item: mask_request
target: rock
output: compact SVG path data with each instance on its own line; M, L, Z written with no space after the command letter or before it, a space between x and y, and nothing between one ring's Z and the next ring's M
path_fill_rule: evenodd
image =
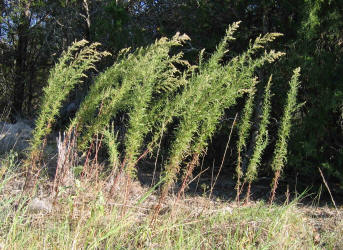
M29 145L29 141L31 138L33 130L33 128L26 123L22 121L18 121L17 123L13 124L8 123L4 122L0 122L0 154L2 154L6 152L9 152L11 149L17 152L20 152L26 149Z
M39 213L49 213L51 212L53 207L51 202L49 199L43 198L35 198L29 203L28 208L28 209L30 212Z

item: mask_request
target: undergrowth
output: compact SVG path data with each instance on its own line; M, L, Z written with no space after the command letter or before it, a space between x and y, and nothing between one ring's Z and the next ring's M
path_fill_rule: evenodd
M90 71L96 72L96 63L109 54L98 50L99 43L89 44L85 41L75 42L62 56L50 73L48 84L45 88L40 111L26 160L22 164L15 153L10 152L0 160L0 249L51 249L171 248L186 249L191 248L248 249L252 248L275 249L343 248L342 240L343 226L341 212L337 209L333 216L331 210L324 211L328 216L321 223L319 228L314 214L299 204L299 198L281 205L273 204L278 181L287 160L287 143L291 135L292 120L298 106L296 98L299 85L300 69L295 69L290 82L290 89L285 101L283 116L280 120L271 168L275 175L273 181L269 206L262 202L249 202L250 190L259 173L261 166L267 166L261 160L270 137L269 127L272 97L272 77L265 85L260 117L252 119L256 113L255 96L260 92L256 89L263 84L255 73L268 63L273 63L283 56L283 52L265 49L266 45L282 35L278 33L269 33L250 41L248 48L238 56L230 57L228 48L239 26L238 22L231 25L215 51L205 60L203 50L199 53L199 65L191 65L180 50L189 37L178 33L170 39L162 38L149 46L135 49L126 48L119 52L113 65L91 78ZM237 111L229 136L229 144L232 132L236 133L236 186L238 199L244 186L248 185L246 196L246 206L237 203L206 198L205 189L203 197L190 197L180 198L192 178L192 174L206 153L208 145L227 115L232 113ZM57 166L53 182L42 176L44 148L64 102L71 91L88 77L92 85L66 130L61 132L57 140ZM157 159L154 164L162 167L160 178L153 187L145 188L136 181L139 161L149 154ZM180 177L182 182L176 197L169 192ZM247 144L254 142L252 154L247 156ZM235 124L240 116L237 131ZM252 133L252 125L258 130ZM158 161L160 153L164 160ZM244 156L247 164L243 167ZM29 186L32 192L26 192ZM254 119L258 124L251 124Z
M237 149L238 153L237 169L237 193L239 198L241 181L247 182L249 186L256 179L258 166L267 141L270 106L270 80L266 87L262 118L260 120L260 129L253 154L248 169L243 171L241 166L242 156L250 132L251 118L254 108L254 95L258 81L256 72L267 63L273 63L285 53L264 48L282 34L276 33L261 35L249 43L247 50L235 57L227 59L229 43L234 40L234 32L240 27L238 22L231 25L216 50L207 60L203 59L203 50L199 56L199 65L191 65L183 57L183 53L178 50L190 37L178 33L170 39L162 38L149 46L136 49L124 49L118 54L115 63L95 77L88 93L59 143L60 159L57 167L54 187L57 193L59 183L63 182L73 162L83 153L83 176L97 172L91 162L94 160L98 169L98 152L103 145L107 146L111 171L112 189L113 193L119 176L125 175L126 181L125 195L129 194L131 182L137 177L138 162L147 155L160 152L161 140L167 141L163 149L164 156L160 202L160 206L183 169L183 182L179 194L183 191L200 159L205 154L208 144L221 123L224 116L236 105L238 100L248 93L246 104L242 112L238 135ZM109 53L97 51L98 44L87 45L84 40L72 45L61 57L59 62L51 71L34 133L26 165L31 166L29 176L37 176L36 163L40 160L47 137L63 103L70 91L86 77L86 71L96 68L94 64ZM285 115L282 120L274 158L273 169L276 174L272 194L275 193L277 179L285 162L287 142L290 132L290 124L296 101L296 94L298 86L299 69L296 69L291 81L291 88L285 107Z
M135 190L136 195L124 203L124 197L119 195L109 198L105 180L100 179L97 181L86 179L81 180L76 178L72 186L60 186L60 191L55 202L49 198L49 190L44 179L38 181L37 194L36 198L32 198L23 193L24 178L21 174L17 164L9 158L4 158L1 162L0 201L0 248L5 249L86 249L139 248L150 249L154 248L173 249L203 248L210 249L247 249L251 248L266 249L318 249L322 248L333 249L340 249L343 245L340 235L343 231L343 223L341 213L333 214L330 209L322 210L324 221L314 220L317 211L312 208L311 214L306 208L298 205L299 198L288 204L270 206L262 202L251 203L247 206L239 207L233 202L214 201L206 198L187 197L183 201L171 196L167 197L164 205L152 225L151 220L154 213L154 207L158 201L154 191L159 184L150 189L141 189ZM37 207L37 200L49 208Z

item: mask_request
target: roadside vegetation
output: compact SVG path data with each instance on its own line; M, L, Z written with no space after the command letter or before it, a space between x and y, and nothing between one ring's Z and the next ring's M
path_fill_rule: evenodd
M50 73L48 84L44 89L39 113L29 147L23 158L13 151L3 154L0 165L0 248L18 249L25 248L90 249L133 248L222 248L236 249L259 248L274 249L278 247L299 249L318 248L338 249L343 247L341 236L343 232L342 211L338 208L314 208L310 211L300 204L302 196L296 195L291 202L288 192L285 201L275 204L278 184L287 161L288 142L292 132L292 122L299 108L297 98L301 68L294 68L292 77L285 82L289 89L283 105L283 113L278 123L276 141L269 145L272 75L266 83L256 72L278 60L286 53L269 49L273 41L283 35L279 33L268 33L251 40L246 50L239 55L231 56L229 49L239 25L237 21L231 25L213 53L205 57L203 49L198 56L198 64L192 64L186 60L180 48L191 39L187 35L178 33L170 39L164 37L145 47L121 50L112 65L101 72L97 72L97 64L111 53L99 51L99 43L89 43L84 40L74 43L62 55ZM223 121L229 115L236 118L231 121L226 150L236 144L236 175L232 178L236 183L236 201L228 201L212 196L213 183L209 193L205 188L202 196L191 196L185 191L198 175L202 160L206 155L209 144ZM74 115L55 141L49 139L63 105L71 91L86 81L91 82L89 90ZM251 201L250 196L261 169L270 168L274 175L268 201ZM142 186L138 179L138 173L147 157L155 160L154 170L148 173L157 179L149 187ZM262 162L264 152L267 146L274 148L271 164ZM55 154L52 166L47 166L47 146L54 147ZM255 96L258 84L262 92L261 104L256 105ZM211 176L215 183L223 165L225 153L217 177ZM49 168L53 170L53 174L48 176Z
M181 178L183 183L180 192L188 185L189 178L193 173L195 167L199 165L199 159L205 154L208 144L225 114L230 112L235 104L248 93L239 128L237 178L237 197L241 192L240 182L245 172L240 165L242 152L250 133L251 117L254 110L253 99L258 79L255 72L267 63L272 63L285 54L274 50L266 50L264 46L282 35L274 32L258 36L241 55L236 56L229 60L224 60L230 41L236 40L233 35L239 27L239 22L231 25L216 50L206 61L203 57L203 50L199 56L199 65L192 65L184 59L182 51L172 54L171 49L181 45L191 39L186 35L176 34L172 39L162 38L151 45L132 52L127 49L122 50L114 64L96 77L79 109L59 142L59 158L64 160L58 161L55 178L55 190L59 185L58 181L63 181L63 175L71 170L79 152L88 152L81 172L84 176L92 171L92 161L98 162L98 153L102 145L107 146L110 161L111 175L114 179L123 174L127 180L126 189L130 190L130 182L137 177L138 162L148 154L156 154L160 147L161 140L167 140L169 146L162 148L166 159L162 171L163 184L160 199L161 204L181 172L185 172ZM27 185L32 185L34 176L38 176L40 170L35 166L40 164L47 137L51 131L63 102L76 84L81 84L86 76L86 70L96 70L94 63L109 53L96 51L97 44L86 46L87 42L81 41L73 44L62 56L51 72L48 85L44 90L44 97L26 162L28 176ZM300 69L296 68L290 83L290 90L286 101L284 115L281 122L274 156L273 169L275 176L270 200L272 202L283 166L286 161L287 147L291 126L291 119L297 108L296 99ZM249 187L257 176L257 167L260 163L263 151L268 141L268 124L270 105L270 79L267 85L264 106L260 128L260 133L253 164L248 170ZM119 131L120 126L126 128L119 141L114 132ZM117 123L119 117L124 117L123 122ZM104 135L107 143L101 144ZM116 184L114 180L112 191Z
M58 196L53 199L51 193L51 182L42 178L37 183L34 198L23 193L25 178L18 165L14 156L1 160L0 207L0 248L5 249L110 249L116 248L173 249L205 248L210 249L245 249L249 248L268 249L280 248L285 249L342 249L343 218L342 210L337 211L332 208L301 205L301 196L288 203L269 205L262 201L253 201L246 205L239 205L234 201L213 200L205 196L186 196L183 200L171 195L167 197L158 216L155 216L154 209L158 202L158 198L154 188L141 187L139 183L133 183L135 187L129 200L125 200L123 193L124 186L118 188L115 196L109 196L108 183L101 179L83 179L75 178L72 186L60 186Z

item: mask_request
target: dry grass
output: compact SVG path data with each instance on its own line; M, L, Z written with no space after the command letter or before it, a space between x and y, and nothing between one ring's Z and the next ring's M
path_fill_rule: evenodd
M82 249L143 248L150 249L165 248L188 249L192 248L213 249L245 249L252 248L275 249L310 249L315 248L342 249L343 221L342 210L337 211L329 208L307 207L301 206L295 201L283 206L271 206L259 201L238 207L235 202L212 200L205 197L187 197L180 199L172 195L168 196L160 212L153 222L154 209L158 202L158 198L152 189L141 187L139 183L134 182L128 200L124 194L123 176L119 180L114 195L109 197L110 184L102 178L94 179L88 178L76 179L67 186L59 186L57 195L52 192L53 183L45 178L39 180L33 197L22 195L24 180L10 158L4 158L1 163L0 206L0 249Z

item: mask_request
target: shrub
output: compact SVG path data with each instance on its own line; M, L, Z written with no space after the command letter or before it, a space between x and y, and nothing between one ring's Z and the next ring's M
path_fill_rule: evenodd
M53 125L63 103L72 89L78 84L81 84L83 78L88 77L85 73L91 69L96 70L95 63L105 56L111 55L107 52L98 52L97 47L101 44L97 43L90 44L89 46L87 40L83 40L74 43L62 55L55 67L50 71L50 75L48 81L48 85L43 89L44 94L38 118L36 122L36 127L34 131L29 154L29 163L35 171L36 162L39 161L40 156L39 156L45 145L46 141L46 137L51 131Z
M78 150L92 152L94 138L100 134L108 148L111 165L116 173L121 165L120 171L124 171L128 179L136 178L136 163L148 153L153 153L157 148L161 139L167 136L170 140L169 155L164 167L162 194L162 199L176 180L182 165L186 159L191 159L186 168L184 178L187 178L197 164L200 156L204 153L223 116L245 93L249 94L242 118L237 146L239 154L244 148L250 125L250 118L253 111L253 99L257 80L255 72L266 63L271 63L280 58L284 53L272 50L263 52L264 46L282 34L270 33L256 38L242 54L230 59L226 59L228 43L234 39L233 34L238 28L239 22L231 25L216 50L206 62L203 58L203 50L199 56L199 65L190 65L183 57L183 53L171 48L182 46L190 37L177 33L172 39L162 38L146 48L139 48L132 52L128 49L121 50L114 64L96 77L88 93L67 130L67 138L72 134L78 138ZM109 53L96 51L98 44L86 45L86 41L79 41L63 54L59 62L51 72L48 85L45 89L40 116L39 116L31 145L30 161L35 162L44 146L44 138L50 131L63 101L72 88L79 84L87 71L95 68L94 64ZM250 183L255 179L260 158L266 143L268 121L270 109L270 80L266 91L259 133L255 152L249 165L245 180ZM116 124L117 118L125 115L125 136L123 140L117 138L119 128L123 124ZM239 185L243 177L238 160L237 171ZM287 107L287 117L291 114L293 106ZM283 152L284 141L277 149ZM292 84L298 78L292 78ZM277 157L285 157L277 153ZM285 126L285 132L290 133Z

